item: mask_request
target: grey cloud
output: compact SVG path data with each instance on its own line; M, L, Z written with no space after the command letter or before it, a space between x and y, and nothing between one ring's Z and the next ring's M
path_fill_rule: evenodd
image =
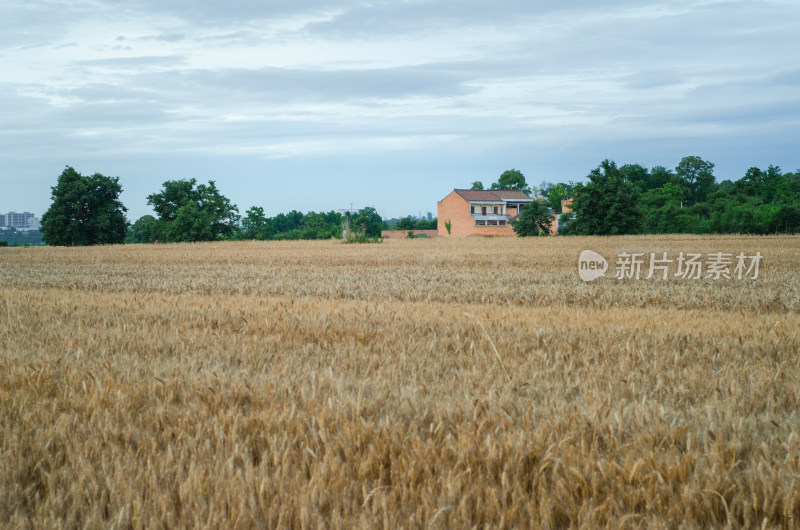
M166 121L164 105L142 102L116 101L104 101L79 104L63 109L58 109L49 114L55 123L71 124L77 129L108 126L123 129L134 128L142 124L158 124Z
M266 1L256 0L230 0L223 2L212 0L173 0L166 2L155 0L140 0L130 3L140 10L169 14L197 24L210 24L217 25L221 23L235 21L244 22L313 11L325 10L342 6L347 7L358 2L328 2L324 0L302 0L282 1L270 0Z
M302 0L286 1L231 0L223 3L212 0L199 1L187 0L173 0L169 2L154 0L140 0L132 5L142 10L167 14L201 25L216 25L233 22L242 23L288 16L324 12L339 12L333 21L310 24L308 31L315 34L335 34L351 36L380 33L416 33L432 27L444 25L455 27L466 24L495 25L512 23L524 17L539 16L555 13L572 13L580 10L599 9L596 3L589 0L565 0L549 3L524 0L505 0L490 2L483 0L423 0L399 2L394 1L342 0ZM640 4L634 0L616 0L603 3L602 10Z
M457 72L432 68L401 67L384 69L323 71L271 68L256 70L233 69L219 70L196 70L153 74L141 76L139 82L189 93L202 93L216 97L224 95L231 98L244 98L250 100L263 98L267 101L343 101L368 98L380 99L405 97L415 95L438 96L450 96L468 93L469 89L463 83L467 78Z
M144 67L165 67L176 66L186 63L186 58L182 56L140 56L138 57L126 57L76 61L72 63L80 67L99 67L129 69L140 69Z
M696 109L689 113L684 114L685 122L699 125L704 124L711 124L724 126L753 127L762 128L766 126L773 127L777 124L782 126L795 127L800 123L800 101L795 100L790 102L750 101L745 104L735 105L724 104L712 108Z
M187 39L187 35L183 34L175 33L170 33L168 34L162 34L157 36L156 39L163 42L176 42L183 41Z
M101 10L97 6L80 3L60 3L37 0L4 0L0 5L0 47L29 47L44 46L58 42L67 31L75 20L85 20L101 16Z
M632 89L639 90L647 90L657 88L667 87L681 84L685 79L679 72L667 70L653 70L647 69L627 76L624 80L626 86Z
M787 69L772 75L764 81L769 84L775 84L793 87L800 86L800 68L793 69Z

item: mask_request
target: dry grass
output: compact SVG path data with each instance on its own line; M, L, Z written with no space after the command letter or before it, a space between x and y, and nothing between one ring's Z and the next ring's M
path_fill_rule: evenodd
M110 247L85 249L13 248L0 250L0 524L13 527L432 527L798 527L800 518L800 237L634 237L630 238L543 238L532 240L391 240L379 245L343 245L332 242L283 242ZM586 247L611 257L618 251L760 251L765 256L759 280L601 280L588 284L577 278L577 255Z

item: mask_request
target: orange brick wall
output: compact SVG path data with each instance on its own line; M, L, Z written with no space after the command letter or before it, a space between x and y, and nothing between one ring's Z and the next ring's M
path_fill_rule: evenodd
M407 238L408 234L408 230L383 230L381 233L381 237L385 239L400 239ZM416 235L425 235L432 238L439 237L438 230L432 229L434 230L411 230Z
M448 196L438 202L438 209L437 213L438 221L437 229L440 237L479 237L485 236L506 237L514 237L515 233L510 225L500 226L475 226L473 218L470 214L469 202L464 199L455 192L451 192ZM444 224L448 219L452 222L451 231L449 236Z

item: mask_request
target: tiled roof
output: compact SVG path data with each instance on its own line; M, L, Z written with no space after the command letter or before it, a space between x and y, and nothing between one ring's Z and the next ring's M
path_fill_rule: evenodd
M477 190L455 189L454 191L463 198L468 201L498 201L521 200L532 200L529 196L523 192L518 190Z

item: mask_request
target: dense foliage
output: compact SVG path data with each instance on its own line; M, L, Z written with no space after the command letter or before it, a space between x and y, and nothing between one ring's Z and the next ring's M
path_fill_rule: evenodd
M153 215L144 215L129 227L125 242L128 243L151 243L157 239L157 231L159 226L159 222Z
M593 235L691 233L730 233L751 234L800 233L800 173L783 173L778 166L769 166L766 171L752 166L740 180L716 182L713 174L714 164L693 155L682 159L673 172L659 165L649 170L637 164L618 166L607 159L591 172L588 183L576 185L572 193L572 208L577 218L562 230L563 234Z
M672 170L660 165L648 169L638 164L618 165L606 159L588 175L588 182L542 183L539 189L531 188L520 171L512 169L502 173L491 189L516 189L536 194L544 200L524 210L514 226L517 235L535 235L546 231L549 208L560 215L562 199L572 198L571 213L559 216L559 234L590 235L692 233L724 233L763 234L800 232L800 173L783 173L779 167L771 165L765 171L752 166L740 180L717 182L714 176L714 164L697 156L687 156ZM341 238L345 216L337 211L304 213L294 210L268 218L262 207L252 206L241 219L237 206L220 192L214 181L198 185L195 179L167 181L159 192L146 198L157 215L144 215L129 227L119 196L122 190L118 178L101 175L84 176L67 166L52 189L52 204L42 218L41 238L49 245L89 245L125 242L134 243L244 239L320 239ZM369 238L378 238L387 225L374 208L368 207L348 216L350 228ZM436 230L438 220L415 219L409 216L397 221L393 228L400 230ZM7 229L0 237L11 244L38 243L38 233L18 233ZM484 189L481 181L474 181L471 189Z
M98 173L88 176L82 175L71 167L67 166L59 177L56 186L52 187L52 204L42 217L41 230L44 242L50 245L63 246L74 246L122 243L125 238L127 228L126 209L119 199L122 189L118 177L108 177Z
M18 230L12 227L0 229L0 246L40 245L43 244L43 240L42 233L37 230Z
M310 212L306 214L293 210L286 214L281 213L271 218L266 216L262 207L251 207L246 213L239 231L236 236L237 239L254 239L258 240L281 239L295 240L300 239L327 239L341 237L342 214L332 211L325 213Z
M512 227L517 236L527 236L550 235L550 227L554 219L546 205L536 200L523 207L522 211L517 220L512 222Z
M492 189L519 190L529 194L531 193L531 189L528 185L522 172L515 169L511 169L503 172L498 179L498 181L492 184ZM473 190L476 183L473 183Z
M638 223L636 196L638 192L635 186L619 169L613 161L605 160L589 174L589 183L577 186L573 200L572 207L577 214L576 220L569 225L573 233L590 235L614 235L632 233L637 229Z
M158 222L155 228L155 237L161 241L210 241L229 238L233 236L237 229L239 219L238 208L219 192L214 181L209 181L209 185L201 184L196 186L196 179L165 181L162 191L149 195L147 200L158 216Z
M437 229L437 217L430 220L424 219L414 219L410 216L401 218L393 228L397 230L433 230Z

